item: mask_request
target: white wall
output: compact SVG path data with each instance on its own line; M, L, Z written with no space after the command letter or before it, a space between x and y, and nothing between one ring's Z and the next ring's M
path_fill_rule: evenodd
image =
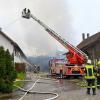
M0 46L3 46L5 50L8 49L11 55L13 52L14 46L12 45L10 41L1 34L0 35ZM14 53L14 62L22 63L26 61L19 55L15 55Z
M8 49L9 49L10 54L14 53L13 52L13 46L8 39L6 39L1 33L0 36L0 46L3 46L5 50Z
M21 63L26 63L26 61L24 60L25 59L20 56L15 55L14 58L14 62Z

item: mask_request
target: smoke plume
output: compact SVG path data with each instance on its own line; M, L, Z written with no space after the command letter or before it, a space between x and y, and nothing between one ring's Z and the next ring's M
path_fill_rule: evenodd
M71 24L71 15L70 15L68 7L67 2L66 0L9 0L9 4L8 6L8 1L4 0L2 0L0 4L0 8L2 9L0 19L2 19L1 22L3 24L0 24L4 29L7 34L8 35L15 41L18 43L18 44L27 55L39 56L40 55L53 55L58 51L65 51L67 50L53 38L37 23L31 19L25 19L21 18L21 11L25 8L29 8L34 15L59 34L67 40L70 41L72 36L71 33L72 29ZM15 20L15 22L10 24L7 24L13 21L14 20ZM7 25L8 25L6 28L4 27ZM15 19L18 19L17 22Z

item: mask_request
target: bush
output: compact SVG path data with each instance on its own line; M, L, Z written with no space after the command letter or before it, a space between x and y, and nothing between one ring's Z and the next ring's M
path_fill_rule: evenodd
M13 84L9 84L4 81L2 81L0 85L0 91L3 93L8 93L12 92L12 88L13 90L12 85Z
M14 67L13 58L10 54L8 49L5 51L3 47L0 47L0 92L7 93L8 93L12 92L13 82L16 78L17 76L16 71Z

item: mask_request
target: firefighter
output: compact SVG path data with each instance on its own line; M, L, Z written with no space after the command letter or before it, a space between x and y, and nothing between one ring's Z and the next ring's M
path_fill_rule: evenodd
M64 69L60 68L60 78L63 78L63 70Z
M94 75L95 70L92 64L91 65L91 60L89 60L88 59L87 64L85 67L85 71L86 73L85 78L87 82L87 94L90 94L90 90L92 87L93 95L96 95L96 91L95 80L95 73Z
M97 79L97 88L100 89L100 61L98 61L97 64L97 75L96 73Z

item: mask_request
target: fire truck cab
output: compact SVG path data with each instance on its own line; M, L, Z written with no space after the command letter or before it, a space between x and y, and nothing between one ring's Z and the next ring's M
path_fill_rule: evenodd
M83 76L84 74L84 66L79 66L71 64L73 65L70 64L70 66L65 59L55 59L57 58L53 59L55 58L52 59L49 61L50 73L51 76L54 76L58 78L64 78L72 76Z

